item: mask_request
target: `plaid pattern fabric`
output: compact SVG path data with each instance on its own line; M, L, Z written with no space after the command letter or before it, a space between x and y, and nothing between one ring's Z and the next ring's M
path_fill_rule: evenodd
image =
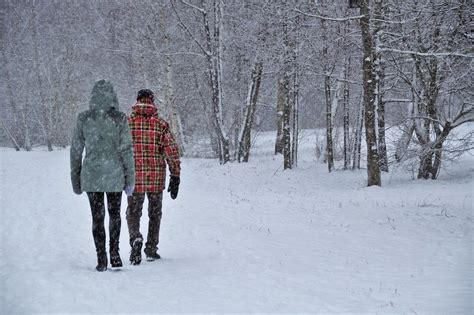
M166 163L172 176L180 176L180 159L179 148L170 130L167 122L157 116L157 108L150 102L143 102L135 104L132 108L132 112L128 120L132 136L133 142L135 166L135 192L141 193L148 192L160 192L164 190L166 177Z

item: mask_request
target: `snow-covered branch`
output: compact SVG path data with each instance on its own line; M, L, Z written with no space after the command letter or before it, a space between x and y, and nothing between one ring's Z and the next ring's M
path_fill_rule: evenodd
M203 14L207 13L206 12L204 9L187 2L183 0L179 1L183 4L196 10Z
M435 57L439 58L444 57L458 57L467 58L471 59L474 58L474 54L468 54L453 52L437 52L439 53L433 52L420 52L416 51L402 50L390 48L382 48L378 51L385 52L392 52L401 54L414 55L424 57Z
M174 6L173 0L170 0L171 5L173 10L177 17L180 24L185 30L186 32L198 46L203 53L205 55L210 56L210 52L206 50L196 38L186 25L182 20L176 9L175 4ZM206 12L204 11L199 11L204 14Z
M325 16L321 15L314 14L310 14L302 11L298 9L293 9L293 11L306 16L320 19L330 21L340 22L344 22L348 21L355 20L359 19L363 17L363 15L354 16L342 18Z
M394 98L389 98L384 100L385 103L409 103L414 101L412 99Z

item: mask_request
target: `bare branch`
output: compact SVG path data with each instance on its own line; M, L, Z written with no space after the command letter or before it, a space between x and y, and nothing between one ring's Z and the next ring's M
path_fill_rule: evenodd
M452 121L452 128L454 128L468 122L474 122L474 108L472 105L466 109L466 105L470 105L466 103L465 102L457 115Z
M424 116L413 116L407 119L424 119L434 122L441 124L443 123L440 120L431 118L432 117Z

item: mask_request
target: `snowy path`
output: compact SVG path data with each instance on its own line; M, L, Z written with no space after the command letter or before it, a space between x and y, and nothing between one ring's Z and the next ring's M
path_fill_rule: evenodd
M163 259L157 262L144 262L139 266L128 266L128 233L125 220L125 197L122 206L121 254L126 266L120 271L96 272L88 203L85 195L77 196L72 193L69 181L68 151L19 153L1 148L1 314L23 313L72 312L134 313L183 312L219 313L230 312L286 312L434 314L467 314L473 312L472 218L474 161L466 158L438 181L421 182L408 180L406 176L384 178L384 188L364 188L365 171L327 174L325 166L311 161L309 150L296 171L284 172L279 168L281 160L261 154L247 165L231 164L220 166L214 160L188 159L184 161L182 184L177 201L165 196L160 249ZM142 219L142 232L146 232L146 210Z

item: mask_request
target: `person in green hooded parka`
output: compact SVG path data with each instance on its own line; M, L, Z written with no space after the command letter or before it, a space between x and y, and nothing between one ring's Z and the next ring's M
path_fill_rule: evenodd
M129 197L133 192L135 181L135 172L132 141L126 115L118 110L118 99L111 83L105 80L101 80L96 82L92 90L89 110L79 113L72 137L70 152L71 180L74 193L79 194L87 192L92 214L93 225L92 230L97 254L98 264L95 268L99 271L105 271L107 267L107 256L105 246L105 230L104 226L105 212L104 193L107 197L107 206L109 214L109 232L110 236L109 249L111 267L121 267L122 263L119 253L119 243L121 223L120 209L123 190ZM84 148L86 153L83 159Z

